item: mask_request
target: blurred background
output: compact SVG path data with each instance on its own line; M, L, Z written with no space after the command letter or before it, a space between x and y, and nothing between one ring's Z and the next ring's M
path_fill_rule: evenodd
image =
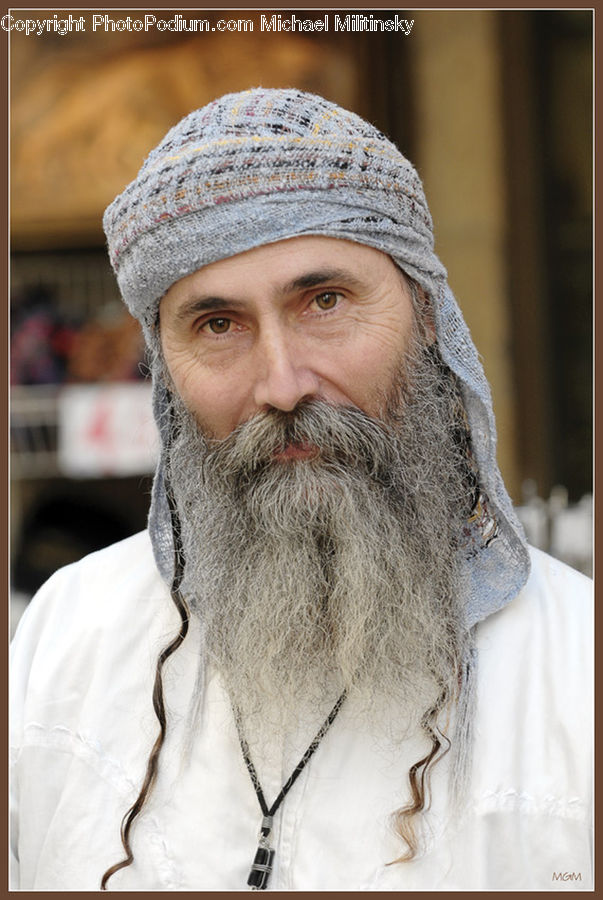
M172 10L154 11L158 18L245 19L247 31L204 33L92 29L92 12L70 11L85 18L85 33L10 34L11 110L11 501L13 621L41 582L57 567L145 527L156 445L139 329L122 306L104 246L101 219L104 208L136 174L146 154L180 117L225 92L256 86L294 86L320 94L361 114L390 136L421 172L435 225L436 245L490 378L498 426L500 467L532 542L591 572L592 144L592 11L394 11L414 22L411 32L334 32L332 10L276 10L284 17L331 17L329 32L260 32L260 10ZM15 18L53 17L53 10L17 10ZM112 10L111 20L140 19L144 11ZM388 20L395 12L354 9L346 12Z

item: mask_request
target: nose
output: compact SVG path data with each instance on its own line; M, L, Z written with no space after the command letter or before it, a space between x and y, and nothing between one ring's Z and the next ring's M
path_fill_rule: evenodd
M260 410L269 407L285 411L292 411L302 399L316 395L319 388L319 378L307 364L307 352L301 349L291 337L282 332L273 331L257 344L257 375L254 387L254 402Z

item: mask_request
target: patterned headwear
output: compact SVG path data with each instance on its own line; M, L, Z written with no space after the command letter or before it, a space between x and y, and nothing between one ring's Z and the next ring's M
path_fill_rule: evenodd
M103 218L110 256L125 303L140 321L149 344L155 339L160 298L173 283L209 264L259 246L302 235L323 235L362 243L386 253L427 292L434 307L438 345L443 360L459 378L484 502L464 537L463 568L468 627L509 602L524 584L530 567L525 540L496 464L496 434L489 387L467 328L446 279L446 271L434 253L432 223L420 179L412 165L383 134L355 114L317 96L294 89L257 89L226 95L187 116L172 129L146 159L136 179L108 207ZM174 562L173 538L164 482L168 395L158 376L154 385L154 409L162 437L162 452L155 478L149 525L156 560L163 577L171 583ZM491 539L496 521L496 539Z

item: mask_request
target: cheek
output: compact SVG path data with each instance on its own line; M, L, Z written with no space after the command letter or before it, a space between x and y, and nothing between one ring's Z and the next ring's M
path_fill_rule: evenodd
M175 351L169 346L163 345L164 356L173 387L190 409L200 387L197 367L188 353Z
M413 321L411 316L404 324L409 326L403 328L391 327L387 329L367 330L342 353L339 360L339 385L351 402L368 414L377 417L382 414L385 400L389 395L403 363L410 341Z
M195 417L205 431L217 437L225 436L236 425L237 405L239 400L236 381L226 373L218 372L207 372L191 354L183 351L179 352L164 346L164 354L174 389L181 398L187 408Z
M398 369L410 343L412 328L412 317L403 322L395 321L388 327L368 328L348 347L342 357L344 371L353 371L359 383L378 388L389 380L389 376Z
M236 385L214 377L198 378L193 382L189 383L189 387L181 395L186 405L195 416L202 427L214 437L220 439L227 436L239 423L242 400L241 392L237 390Z

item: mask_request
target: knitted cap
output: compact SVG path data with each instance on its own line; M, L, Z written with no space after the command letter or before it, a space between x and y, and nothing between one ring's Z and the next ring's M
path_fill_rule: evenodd
M444 271L433 254L432 223L418 174L392 143L363 119L321 98L294 90L254 90L228 95L191 114L175 126L149 155L137 177L107 209L104 219L110 257L124 298L132 313L147 325L154 323L160 296L177 280L210 263L266 243L304 234L326 234L364 243L393 253L404 240L406 261L429 259L435 275Z
M509 602L526 581L529 565L523 533L513 511L496 463L496 438L490 393L478 355L446 279L446 271L435 254L432 223L420 179L412 165L382 133L355 114L317 96L294 89L255 89L225 96L188 115L172 129L146 159L136 179L108 206L103 220L110 256L122 295L132 314L140 320L149 341L156 325L160 298L173 283L206 265L268 243L303 235L322 235L359 242L386 253L428 293L434 308L438 343L442 357L460 379L481 483L498 523L498 537L490 546L464 548L468 626ZM173 568L173 546L165 489L163 453L155 480L149 527L159 569L169 582ZM154 403L165 451L167 394L162 384L156 381Z

